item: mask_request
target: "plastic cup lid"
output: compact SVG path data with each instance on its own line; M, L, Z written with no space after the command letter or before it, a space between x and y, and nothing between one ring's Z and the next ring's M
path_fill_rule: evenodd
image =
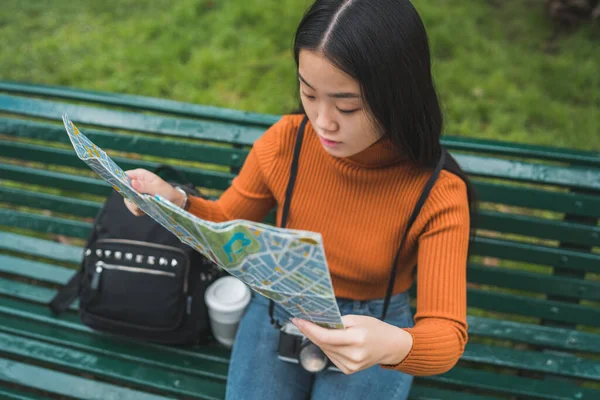
M246 306L250 298L250 289L242 282L236 278L228 276L220 278L211 284L207 289L205 295L205 299L208 306L214 310L219 311L235 311Z

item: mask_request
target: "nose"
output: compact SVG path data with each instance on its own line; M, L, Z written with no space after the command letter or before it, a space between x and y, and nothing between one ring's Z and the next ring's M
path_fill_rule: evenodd
M330 132L334 132L338 130L339 126L332 114L334 112L327 105L323 105L325 106L319 107L318 113L316 121L317 128L322 131Z

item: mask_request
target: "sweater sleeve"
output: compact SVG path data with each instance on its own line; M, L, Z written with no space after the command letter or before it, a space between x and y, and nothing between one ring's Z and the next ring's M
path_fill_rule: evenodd
M287 124L284 118L267 130L255 143L248 155L239 173L232 181L232 185L215 201L208 200L197 197L191 196L189 212L203 219L215 222L221 222L230 220L239 219L261 222L274 207L276 202L268 183L268 176L274 165L278 154L280 132Z
M444 170L429 198L421 216L426 222L418 243L417 294L417 308L414 327L405 329L413 337L413 347L403 361L394 366L383 366L416 376L437 375L448 371L454 366L462 355L468 338L466 316L466 268L470 226L468 202L465 182Z

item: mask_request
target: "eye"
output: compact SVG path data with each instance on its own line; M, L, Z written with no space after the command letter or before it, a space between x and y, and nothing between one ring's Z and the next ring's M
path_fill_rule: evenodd
M355 113L355 112L360 110L360 108L351 110L343 110L338 108L338 111L341 113L346 114L350 114Z
M310 100L314 100L316 97L311 95L306 94L303 90L302 93L306 98Z

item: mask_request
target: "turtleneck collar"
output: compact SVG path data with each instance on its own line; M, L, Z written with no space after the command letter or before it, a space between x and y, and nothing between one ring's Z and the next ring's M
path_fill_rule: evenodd
M399 163L405 159L387 136L384 136L370 146L360 152L348 157L338 158L343 161L363 168L380 168Z

